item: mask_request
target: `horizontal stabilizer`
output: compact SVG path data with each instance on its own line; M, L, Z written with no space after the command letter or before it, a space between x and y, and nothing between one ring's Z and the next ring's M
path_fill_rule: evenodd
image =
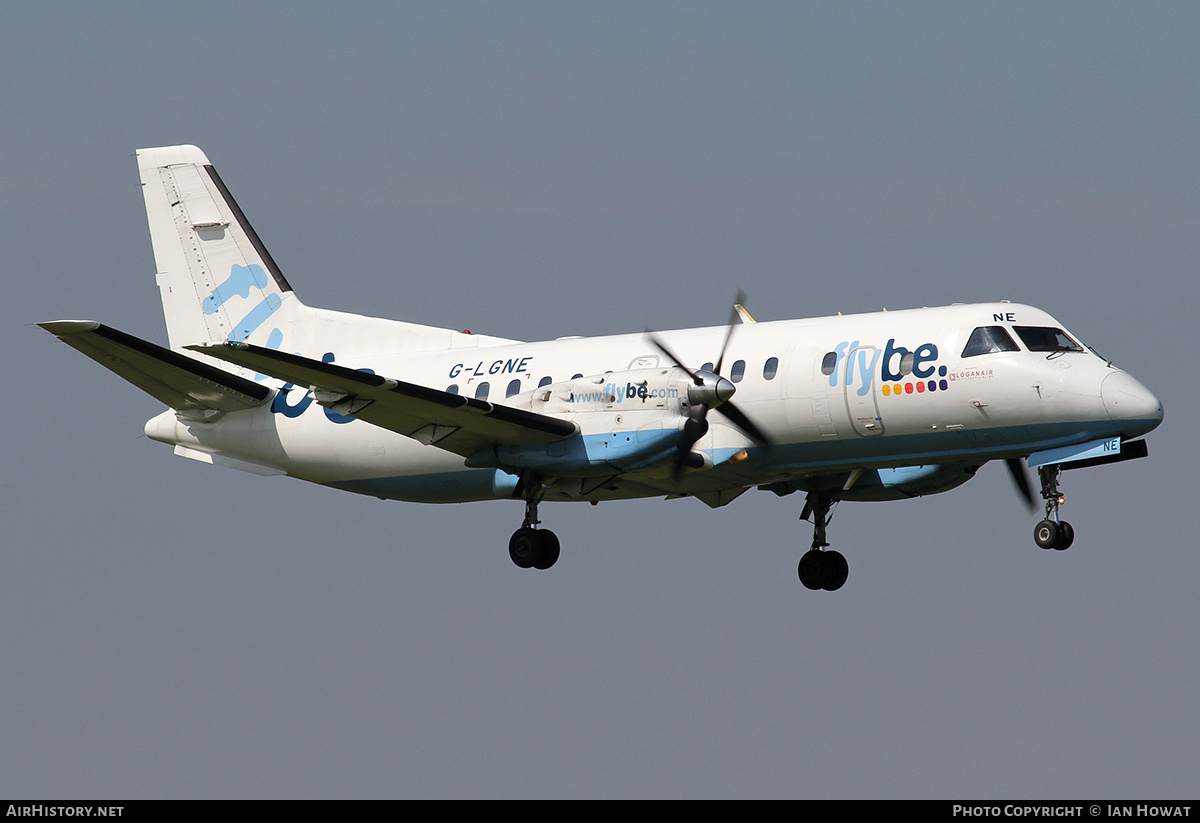
M37 324L68 344L166 405L185 415L205 418L221 412L230 412L251 408L261 404L271 395L269 388L193 358L93 321L54 321Z
M234 343L205 346L188 346L193 350L312 390L318 403L335 411L464 456L470 456L481 449L499 445L514 446L547 443L578 434L576 423L526 410L491 403L377 375L245 343Z

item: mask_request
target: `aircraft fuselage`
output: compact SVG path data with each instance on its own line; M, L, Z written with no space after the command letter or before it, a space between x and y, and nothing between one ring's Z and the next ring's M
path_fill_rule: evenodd
M1113 436L1130 438L1151 430L1162 418L1158 400L1133 378L1085 348L1052 352L1017 350L961 356L973 330L983 327L1064 329L1051 315L1029 306L997 302L740 325L732 338L723 371L735 381L738 405L770 436L771 449L755 448L740 431L717 420L697 447L710 455L712 468L680 477L679 492L728 490L755 485L790 484L805 490L819 478L853 470L974 463ZM386 498L424 502L455 502L512 496L516 477L497 468L467 468L461 457L323 408L305 388L287 387L263 407L230 414L211 424L180 420L170 411L148 422L150 437L204 453L219 453L311 481ZM573 378L671 367L642 333L445 350L411 355L355 352L345 359L337 350L298 352L305 356L499 403L517 405L545 379L557 385ZM635 385L594 382L595 390L611 398L599 411L610 418L605 435L638 434L636 411L653 398L639 397ZM727 330L713 327L660 333L691 369L715 359ZM572 497L593 500L643 495L627 481L612 489L602 485ZM661 483L655 483L643 494L662 496ZM746 457L732 465L728 458L745 450Z

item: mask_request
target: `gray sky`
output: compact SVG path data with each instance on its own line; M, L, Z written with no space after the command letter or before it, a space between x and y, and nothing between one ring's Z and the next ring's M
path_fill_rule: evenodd
M0 240L10 296L0 307L5 348L3 572L0 576L0 795L33 797L436 796L1192 797L1200 770L1197 645L1200 511L1195 490L1197 395L1190 340L1200 296L1200 8L1191 3L844 3L168 4L6 3L0 11ZM812 529L797 520L803 500L751 491L720 511L690 500L544 506L564 553L552 573L519 572L504 549L521 516L519 502L440 507L380 502L280 478L258 478L182 460L140 434L159 404L28 324L58 318L90 318L165 343L133 149L185 142L204 148L305 303L524 339L720 324L738 287L759 320L1006 298L1043 307L1158 394L1167 412L1146 460L1066 474L1064 515L1078 531L1070 552L1043 552L1000 464L949 494L908 502L841 505L829 536L850 561L850 581L836 595L803 590L794 569Z

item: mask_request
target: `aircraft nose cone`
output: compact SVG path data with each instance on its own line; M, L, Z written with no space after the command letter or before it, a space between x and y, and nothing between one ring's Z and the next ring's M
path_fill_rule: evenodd
M1147 428L1141 429L1139 433L1147 432L1156 427L1163 420L1163 409L1159 399L1138 381L1127 373L1118 371L1107 376L1102 383L1101 394L1106 411L1113 421L1143 421L1148 424Z

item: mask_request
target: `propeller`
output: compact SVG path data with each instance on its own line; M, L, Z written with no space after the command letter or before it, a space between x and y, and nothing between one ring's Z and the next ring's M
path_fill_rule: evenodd
M721 371L724 356L735 329L739 322L739 317L737 307L744 304L748 298L745 292L739 289L736 294L729 322L727 326L726 336L714 369L715 373L719 375Z
M716 409L738 429L758 445L769 446L770 442L764 432L730 401L736 390L733 383L720 375L724 357L738 321L737 304L744 304L747 295L739 291L735 300L735 305L716 364L712 371L704 369L692 370L657 336L648 328L646 334L648 341L653 345L675 365L689 374L693 383L688 392L690 409L677 450L672 475L676 480L685 466L695 464L690 450L708 430L707 414L710 409Z
M1030 512L1035 510L1035 500L1028 472L1019 458L1008 458L1005 462L1017 490Z

